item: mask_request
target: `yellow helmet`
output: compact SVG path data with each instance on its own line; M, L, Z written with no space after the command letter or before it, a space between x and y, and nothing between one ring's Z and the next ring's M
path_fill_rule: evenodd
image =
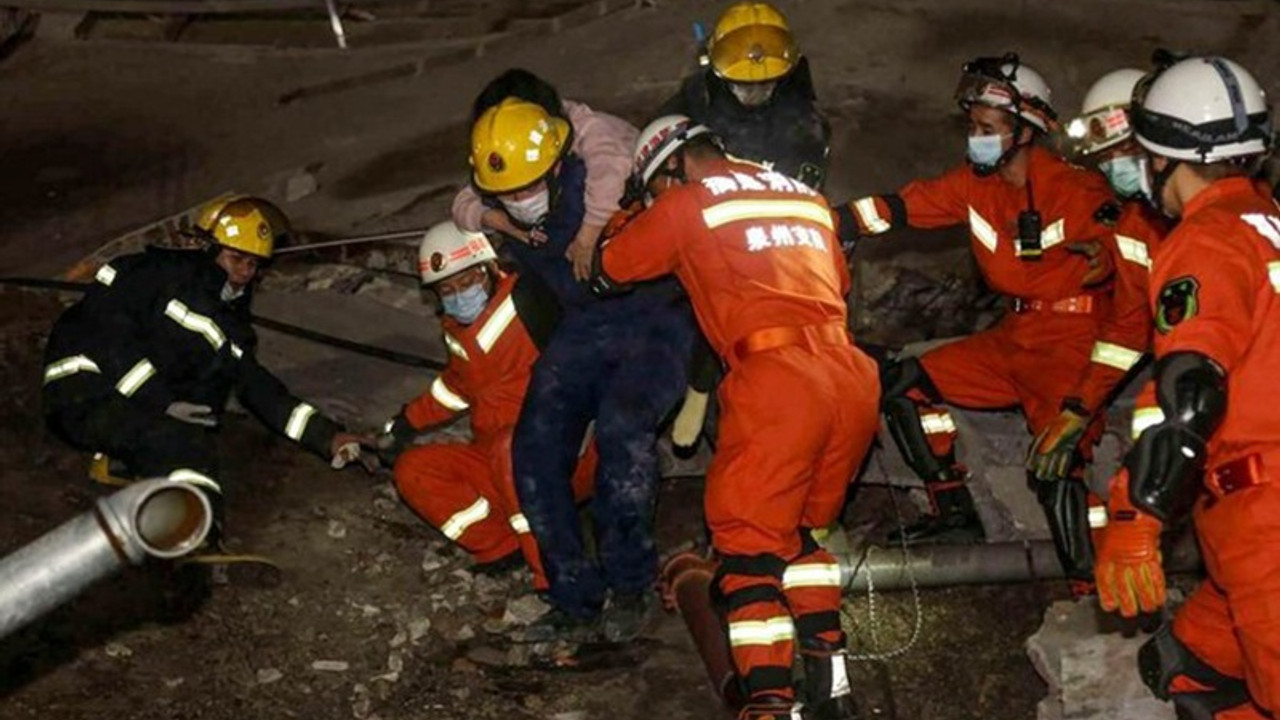
M266 259L273 255L276 239L289 234L289 224L284 214L273 204L260 198L245 196L231 196L212 201L201 210L196 226L204 234L218 244Z
M766 2L738 2L727 8L718 21L708 44L708 51L712 67L718 76L726 81L748 83L773 81L789 73L799 60L800 54L785 18L776 8Z
M514 98L508 98L484 112L472 128L470 163L473 169L473 182L480 190L490 193L507 193L517 191L535 183L549 172L568 146L571 130L567 120L553 116L539 105Z

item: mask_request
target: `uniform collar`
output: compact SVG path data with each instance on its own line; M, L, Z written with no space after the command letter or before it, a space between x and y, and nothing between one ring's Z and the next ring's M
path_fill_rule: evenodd
M1201 210L1207 206L1225 197L1237 195L1258 195L1257 187L1252 179L1247 177L1231 177L1215 181L1184 204L1182 215L1184 219Z

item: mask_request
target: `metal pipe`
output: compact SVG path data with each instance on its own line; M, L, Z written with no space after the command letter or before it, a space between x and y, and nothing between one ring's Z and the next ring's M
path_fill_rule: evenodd
M96 501L94 508L78 516L0 560L0 640L71 599L96 582L115 573L128 564L140 564L147 556L165 559L182 556L200 546L211 526L212 511L206 496L188 484L166 480L140 481Z
M711 588L717 564L692 552L686 552L675 556L664 565L661 574L661 584L664 600L668 608L677 610L684 620L697 651L702 660L713 689L727 709L737 711L745 702L737 677L722 619L716 609L712 599Z
M275 249L274 255L287 254L336 247L344 247L352 245L413 239L420 239L426 233L427 228L387 232L368 235L347 237L290 246L283 246Z
M916 586L925 587L1020 582L1061 578L1063 573L1052 542L1043 540L1007 542L967 545L914 546L906 548L867 546L860 552L838 556L843 586L850 591L865 591L870 583L876 590L897 590L911 587L913 578Z

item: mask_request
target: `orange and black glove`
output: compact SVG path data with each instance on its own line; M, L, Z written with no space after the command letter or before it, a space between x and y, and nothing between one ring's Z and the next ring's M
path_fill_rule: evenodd
M1074 401L1068 400L1058 416L1042 430L1032 443L1026 465L1027 469L1038 481L1049 482L1066 480L1073 466L1077 449L1090 421L1087 410Z
M1160 549L1161 521L1135 508L1129 499L1129 480L1127 470L1121 469L1112 481L1108 506L1108 524L1102 531L1096 558L1095 575L1100 604L1105 612L1118 612L1125 617L1135 617L1140 613L1158 612L1166 602L1166 586Z

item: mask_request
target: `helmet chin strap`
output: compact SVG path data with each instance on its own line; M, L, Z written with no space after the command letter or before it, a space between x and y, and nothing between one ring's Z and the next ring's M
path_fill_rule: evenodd
M1147 200L1156 210L1167 216L1172 217L1169 212L1164 206L1163 197L1163 190L1174 172L1181 161L1167 158L1165 170L1153 172L1151 187L1151 197Z

